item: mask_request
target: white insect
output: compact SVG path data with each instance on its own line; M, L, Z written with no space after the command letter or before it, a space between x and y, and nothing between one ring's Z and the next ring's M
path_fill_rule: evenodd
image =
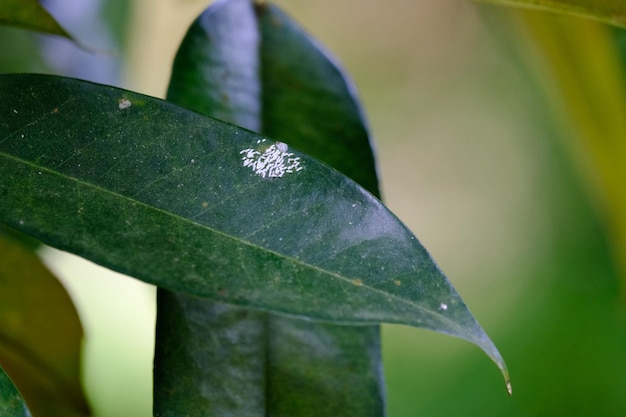
M282 152L286 152L288 148L288 146L286 143L280 142L276 142L276 144L275 145L278 150Z
M118 106L120 110L123 110L128 108L131 107L132 104L130 100L126 98L122 98L118 100Z
M299 171L304 168L300 163L300 157L294 157L293 153L287 152L288 148L287 144L281 142L277 142L270 146L262 153L259 151L251 148L240 151L244 167L249 167L253 170L255 174L265 178L279 178L286 174Z

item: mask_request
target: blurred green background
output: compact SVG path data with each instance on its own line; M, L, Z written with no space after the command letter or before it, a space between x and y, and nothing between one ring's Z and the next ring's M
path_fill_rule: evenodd
M576 19L516 12L459 0L393 0L385 2L346 0L285 0L275 1L325 44L345 65L358 86L377 143L384 201L412 229L437 261L505 357L511 373L514 395L508 399L498 370L479 349L463 341L417 329L398 326L383 326L383 348L389 417L512 416L626 416L626 336L622 266L626 263L626 254L620 246L619 219L624 218L617 194L626 192L626 178L586 150L584 141L587 110L570 111L576 95L560 94L558 88L570 88L572 93L602 88L589 79L587 84L576 84L576 71L560 58L562 67L573 72L571 84L562 83L568 77L550 71L551 58L586 53L605 46L621 57L617 72L622 79L626 56L626 37L622 31L584 22L582 26L605 33L606 44L552 43L542 27L557 27L587 36ZM0 71L51 72L93 80L164 97L175 49L192 21L210 2L197 0L48 0L42 3L81 41L104 52L99 55L87 54L68 42L6 28L0 29ZM154 328L154 290L141 283L112 273L67 254L47 249L42 255L66 283L80 311L85 329L85 384L97 417L151 416L151 381ZM580 100L602 115L618 111L606 97L583 96ZM613 188L601 186L605 171L613 172ZM609 84L606 90L624 96L623 85ZM604 132L612 133L610 119Z

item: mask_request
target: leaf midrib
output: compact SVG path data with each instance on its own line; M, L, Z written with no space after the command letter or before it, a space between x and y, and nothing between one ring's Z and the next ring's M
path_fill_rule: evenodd
M236 241L241 244L276 256L280 258L288 260L294 264L319 272L359 288L368 290L374 293L391 298L430 315L436 315L435 311L426 308L419 304L414 303L407 299L394 294L383 291L365 283L356 286L350 278L340 275L335 272L324 269L316 265L304 262L296 258L275 251L226 233L190 219L154 206L149 205L142 201L133 199L130 197L104 188L100 186L69 175L65 175L48 167L37 165L31 162L4 152L0 152L0 155L9 160L11 160L40 171L43 171L55 176L61 177L81 185L115 197L133 204L144 207L157 213L161 213L179 221L190 224L220 236ZM454 328L459 326L454 321L449 319L443 315L437 315L438 318L446 321Z

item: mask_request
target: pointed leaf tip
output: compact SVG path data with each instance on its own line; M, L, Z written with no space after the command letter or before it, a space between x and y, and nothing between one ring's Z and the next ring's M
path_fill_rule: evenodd
M507 393L510 396L512 396L512 387L510 379L510 375L507 367L503 359L499 354L497 359L493 358L492 358L498 367L504 380Z
M489 350L485 349L485 350L490 357L498 367L504 380L506 390L508 395L512 397L512 387L510 379L510 375L508 369L502 357L494 346L492 344L495 354L494 356Z
M502 356L493 342L487 335L481 327L476 322L477 329L475 330L477 337L473 338L467 338L467 340L473 343L482 349L499 369L504 381L507 392L510 397L512 394L512 388L508 368Z

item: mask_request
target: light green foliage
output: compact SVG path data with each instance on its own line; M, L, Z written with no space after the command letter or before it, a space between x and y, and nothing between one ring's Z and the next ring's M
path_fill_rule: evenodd
M37 0L3 0L0 4L0 23L32 30L45 33L66 37L72 40L72 37L66 31L40 4Z
M617 26L626 27L626 3L620 0L515 0L477 0L477 1L531 10L563 14L573 16L582 17Z

